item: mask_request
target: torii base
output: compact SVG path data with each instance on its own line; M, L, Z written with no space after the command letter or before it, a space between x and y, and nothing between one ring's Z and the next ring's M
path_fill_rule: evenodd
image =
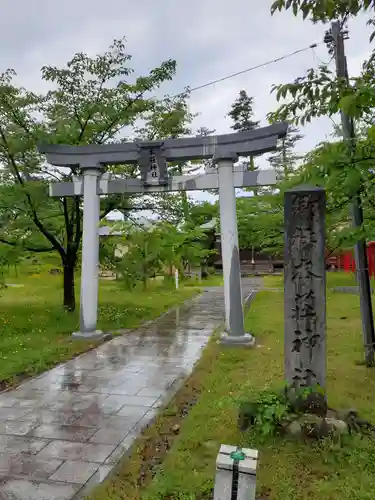
M105 340L108 338L108 334L106 334L100 330L94 330L96 331L88 332L83 332L79 331L72 334L72 338L78 340L86 340L91 341L95 340L96 341Z
M220 344L235 347L235 346L244 347L254 347L255 343L255 337L250 334L251 333L246 333L243 335L239 336L235 336L231 335L226 332L221 335L220 340Z

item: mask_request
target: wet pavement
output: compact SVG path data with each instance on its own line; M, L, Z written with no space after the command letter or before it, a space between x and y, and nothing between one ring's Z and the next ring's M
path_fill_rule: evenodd
M169 401L191 371L214 329L222 324L224 311L222 289L214 286L195 299L137 330L125 333L98 348L24 383L16 389L0 394L0 500L63 500L82 498L97 484L103 481L140 432L155 418L159 409ZM243 280L244 297L257 287L253 280Z

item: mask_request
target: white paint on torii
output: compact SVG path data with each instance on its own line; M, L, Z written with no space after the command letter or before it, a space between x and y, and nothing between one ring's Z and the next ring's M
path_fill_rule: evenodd
M234 169L234 164L238 159L238 155L253 156L276 149L278 138L285 136L287 131L287 124L277 124L252 131L215 136L168 140L161 142L79 146L53 145L40 146L39 151L46 154L48 163L58 166L79 166L83 176L68 183L51 183L50 188L50 195L54 197L75 196L83 196L83 222L80 318L80 332L73 333L75 337L91 339L103 336L103 332L97 330L99 263L99 245L100 195L120 193L135 194L144 194L160 192L218 189L221 227L221 240L224 282L225 316L226 332L222 339L225 343L245 345L252 345L254 340L251 334L245 333L244 323L237 228L235 187L251 187L272 185L276 183L276 175L274 171L266 170L251 172ZM212 157L217 166L217 171L211 170L207 173L194 176L176 176L171 178L167 176L166 161L188 161L194 159L206 159ZM116 179L104 172L106 164L132 164L141 163L142 179Z

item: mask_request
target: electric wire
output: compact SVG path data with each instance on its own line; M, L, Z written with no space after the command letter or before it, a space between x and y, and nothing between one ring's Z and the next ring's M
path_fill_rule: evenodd
M184 91L179 93L172 96L172 98L181 97L191 93L197 91L233 78L240 75L245 74L250 72L279 62L291 57L309 50L313 50L320 45L324 43L322 42L318 43L314 43L284 55L276 58L253 66L237 72L229 74L223 77L205 83L191 88L187 87Z

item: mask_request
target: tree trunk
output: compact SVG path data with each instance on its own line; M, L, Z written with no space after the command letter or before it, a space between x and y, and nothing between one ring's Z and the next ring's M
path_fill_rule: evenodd
M64 307L67 311L72 312L75 310L75 265L70 263L66 263L63 267L63 278L64 300Z
M148 280L147 276L144 276L143 279L143 290L147 290L148 284Z

